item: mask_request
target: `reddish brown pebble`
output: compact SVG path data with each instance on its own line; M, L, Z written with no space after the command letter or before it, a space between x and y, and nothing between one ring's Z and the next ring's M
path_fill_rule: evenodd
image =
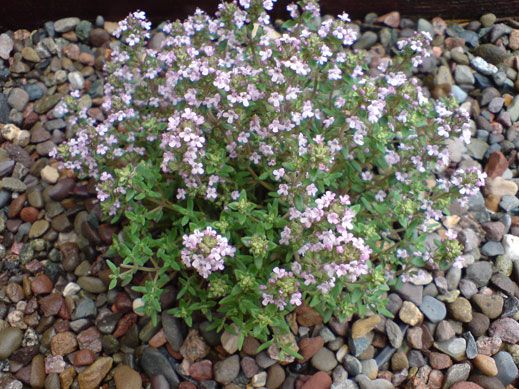
M20 218L25 222L31 223L35 222L38 218L39 214L39 210L33 207L24 207L20 212Z
M11 219L15 219L19 214L21 210L22 209L27 197L25 193L24 193L11 201L8 212L8 218Z
M88 349L83 349L76 352L74 359L74 365L77 366L86 366L90 365L94 362L95 358L95 354L92 350Z
M133 312L127 314L120 319L115 330L113 334L114 337L120 337L126 334L130 328L132 326L137 322L138 316L134 313Z
M163 329L162 329L158 332L150 339L149 344L150 346L158 348L167 343L167 340Z
M324 345L324 340L319 335L318 337L308 338L304 338L298 343L299 349L299 353L305 358L299 363L303 363L307 361L321 349Z
M508 161L504 155L501 151L497 150L492 153L485 167L485 171L487 174L488 178L494 178L502 175L508 167Z
M301 389L330 389L330 388L332 384L332 380L329 375L324 372L320 371L311 376L309 380L305 382Z
M67 304L63 303L58 313L58 316L63 319L66 320L70 320L71 318L71 317Z
M34 294L37 295L43 294L47 294L51 292L53 288L53 284L49 277L45 274L41 274L33 279L31 282L31 289Z
M115 313L126 313L131 311L132 309L132 302L131 300L126 293L120 292L116 295L116 296L114 304L115 308Z
M51 350L53 355L60 355L64 356L76 350L77 346L77 342L75 334L69 331L65 331L57 334L52 338L51 343Z
M433 369L437 369L440 370L445 369L450 367L453 363L451 359L448 355L441 353L435 352L431 352L429 355L430 364Z
M297 321L299 325L303 326L312 327L317 324L322 323L323 319L321 315L314 309L306 305L301 305L296 308L295 312L297 316Z
M57 333L68 331L70 330L70 326L69 322L61 319L58 319L53 325L54 328Z
M212 369L212 362L208 360L204 360L202 361L193 363L189 369L189 373L192 378L200 382L202 381L209 380L213 378Z

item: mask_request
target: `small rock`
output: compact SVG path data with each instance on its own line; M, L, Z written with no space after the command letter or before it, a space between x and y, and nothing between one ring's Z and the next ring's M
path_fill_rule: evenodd
M423 321L423 315L420 311L416 306L416 305L409 301L404 301L404 302L399 312L399 316L401 320L405 323L411 325L409 326L414 326Z
M496 363L496 366L498 370L498 374L497 377L505 386L510 384L514 381L518 374L518 370L512 357L508 352L504 351L500 351L493 357Z
M213 374L216 381L221 384L226 385L232 382L238 375L240 368L239 359L239 355L233 355L221 361L215 363L214 368Z
M125 365L120 365L114 369L114 378L116 389L142 389L142 380L141 375L130 367Z
M495 376L498 374L498 370L494 359L488 356L482 354L478 354L473 360L474 363L480 372L487 376Z

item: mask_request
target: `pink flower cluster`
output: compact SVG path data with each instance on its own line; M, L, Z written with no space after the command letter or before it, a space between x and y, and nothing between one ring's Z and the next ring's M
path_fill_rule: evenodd
M230 246L227 239L218 234L212 227L208 226L205 230L201 231L197 229L190 235L185 234L183 237L183 243L184 247L181 252L181 258L186 267L192 267L204 278L208 278L211 273L218 270L223 270L225 257L233 257L236 251L234 247Z
M298 306L302 304L302 294L299 290L300 283L296 279L292 271L288 271L279 267L275 267L272 272L272 276L268 281L268 285L260 285L260 290L264 291L262 294L262 304L266 306L273 303L280 311L284 310L288 304Z

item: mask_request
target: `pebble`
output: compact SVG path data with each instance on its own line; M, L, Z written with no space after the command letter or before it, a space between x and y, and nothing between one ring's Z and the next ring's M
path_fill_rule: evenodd
M310 361L311 361L312 366L318 370L327 372L333 370L337 365L337 361L334 353L327 348L323 347L316 352L313 356Z
M457 361L463 360L466 356L465 352L466 348L466 343L465 339L454 337L446 341L440 342L434 342L434 347L438 350L448 355Z
M217 382L221 384L226 385L232 382L238 375L240 368L239 359L239 355L234 355L227 358L222 361L216 362L213 370L214 378Z
M47 294L51 292L53 288L53 284L49 277L44 274L41 274L33 279L30 284L32 292L36 295L43 294Z
M469 363L459 363L461 364L456 364L450 367L445 374L444 388L449 388L455 384L468 379L470 372L471 368Z
M81 389L97 389L101 382L111 369L114 360L110 357L99 357L95 362L82 372L78 376L78 382Z
M317 372L310 377L301 387L301 389L328 389L332 386L332 381L329 375L324 372Z
M430 322L436 323L442 320L446 317L447 311L444 303L431 296L424 296L423 301L419 308L421 311L427 318Z
M385 379L380 379L370 380L367 376L363 375L360 375L356 377L356 381L361 389L394 389L394 385L389 381Z
M0 330L0 359L4 359L7 358L16 350L22 345L23 334L21 330L18 328L8 326Z
M487 376L497 376L498 372L498 371L495 360L492 358L488 356L482 354L478 354L473 360L474 363L478 370L483 374Z
M484 315L491 319L496 319L501 315L504 301L502 297L498 295L493 295L477 294L472 296L472 300L478 308L482 311Z
M515 320L511 318L503 318L495 321L490 325L489 332L490 336L497 337L501 339L502 341L513 344L517 343L519 340L519 323Z
M420 311L416 305L409 301L404 301L401 308L399 312L399 316L401 320L405 323L411 325L409 326L414 326L423 321L423 315Z
M353 339L358 339L364 336L374 329L381 319L378 315L374 315L365 319L360 319L354 322L352 328L352 333L351 335Z
M470 303L466 298L462 297L458 297L454 302L449 304L449 310L451 314L454 319L464 323L469 323L472 319L472 307Z
M63 356L75 351L78 345L75 334L69 331L65 331L57 334L52 338L50 346L51 346L51 350L53 355L59 355Z
M149 347L145 347L140 360L140 364L145 373L150 377L160 375L164 376L171 387L178 387L180 382L178 377L168 360L161 352L156 349Z
M142 379L139 373L130 367L125 365L120 365L114 369L114 378L116 389L142 389Z
M487 285L492 275L492 266L489 262L481 261L482 262L477 262L469 266L466 270L466 277L471 280L475 283L477 287L481 287Z
M510 384L514 381L518 374L518 369L512 357L508 352L504 351L500 351L493 357L495 361L498 372L497 377L505 386Z

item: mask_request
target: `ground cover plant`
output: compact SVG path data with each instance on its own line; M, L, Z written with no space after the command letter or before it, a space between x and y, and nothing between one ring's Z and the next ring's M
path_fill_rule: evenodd
M430 38L425 32L398 43L399 52L369 69L365 53L350 50L359 32L344 13L336 18L321 17L317 1L305 0L288 6L291 19L284 23L281 34L274 32L267 11L274 7L271 0L244 0L221 4L214 19L200 10L186 20L162 24L163 39L160 49L148 48L151 27L143 12L135 12L119 24L111 59L106 66L104 122L89 117L81 104L79 91L72 91L54 112L67 117L73 137L51 154L63 160L63 168L74 169L80 177L96 180L97 197L108 220L124 222L123 232L116 237L106 260L113 274L112 287L119 283L142 293L144 312L156 320L161 308L159 298L165 286L172 283L179 288L172 313L190 325L196 312L205 315L216 329L238 330L241 343L247 334L262 340L265 348L289 330L286 315L301 305L310 305L328 321L333 315L340 320L369 311L391 315L385 308L384 293L410 275L412 267L463 267L462 248L451 229L434 245L426 244L426 238L454 200L465 203L486 178L478 169L449 171L449 156L444 141L458 136L467 144L471 136L468 116L453 100L431 101L411 72L427 57Z

